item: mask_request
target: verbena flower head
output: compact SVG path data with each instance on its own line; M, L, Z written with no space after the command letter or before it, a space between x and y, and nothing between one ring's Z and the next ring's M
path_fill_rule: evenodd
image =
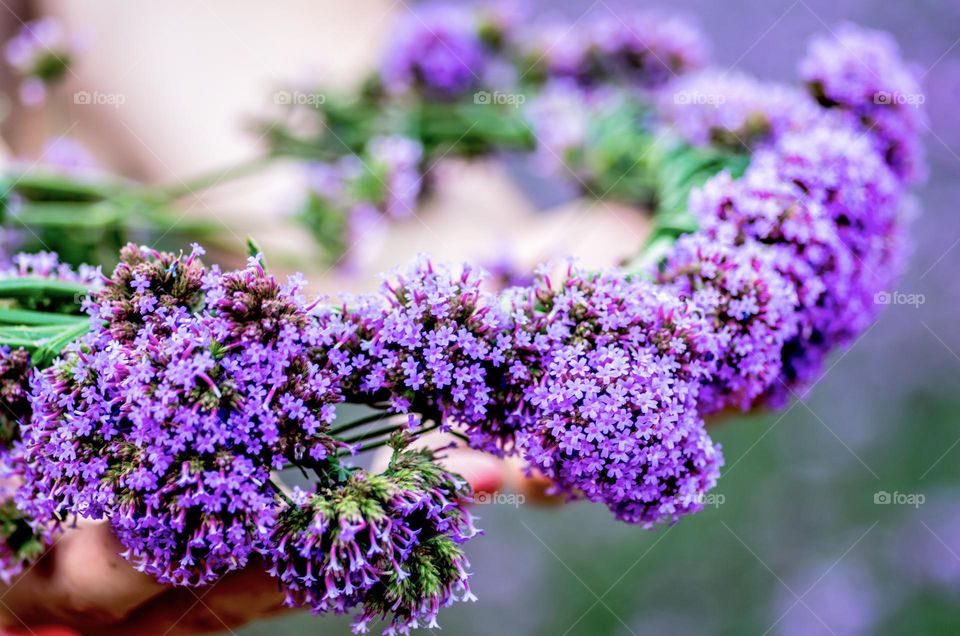
M526 54L532 69L541 69L545 78L569 78L584 86L596 86L606 82L612 82L639 89L659 88L672 78L700 67L705 63L707 56L705 41L701 34L684 20L646 12L629 13L588 18L581 24L551 22L536 26L528 36Z
M803 132L786 135L781 139L775 152L756 158L758 170L775 170L782 180L796 184L803 189L807 197L820 203L837 228L838 235L855 260L866 290L869 294L888 285L899 273L903 248L898 227L904 220L900 207L903 191L895 176L878 154L874 152L867 136L846 127L819 124ZM869 319L873 313L868 311L864 315Z
M749 410L780 374L783 346L797 334L796 290L791 282L776 270L768 248L749 240L738 246L721 242L704 234L691 234L679 239L670 255L656 274L658 283L667 285L683 298L690 299L711 323L718 340L718 369L700 389L699 406L701 413L708 414L731 408Z
M370 621L387 618L389 622L384 634L406 634L415 627L436 627L437 610L459 600L473 600L468 584L468 564L460 546L477 533L464 506L469 499L470 489L464 481L439 467L428 452L397 449L389 466L381 475L357 470L342 483L319 486L314 493L296 492L292 506L283 512L271 540L272 549L266 554L271 563L270 573L278 578L291 606L307 606L317 613L343 613L359 608L353 631L366 632Z
M742 243L750 239L778 248L772 253L777 270L793 283L797 294L800 325L798 335L784 346L783 372L773 389L780 392L772 401L783 401L786 387L802 387L817 375L825 355L834 348L847 345L868 326L878 310L872 296L884 286L902 251L896 182L863 137L841 127L815 127L807 131L786 135L775 150L758 152L744 177L735 182L724 172L691 194L690 207L710 237Z
M131 563L162 581L178 584L202 584L243 565L272 523L274 510L269 471L291 458L307 464L322 461L341 445L323 433L334 418L334 405L342 400L338 377L316 346L323 336L300 296L300 281L280 286L254 261L247 269L225 275L202 267L197 249L190 256L162 254L128 246L110 282L87 302L95 328L34 380L32 421L24 430L25 472L21 503L37 520L52 520L60 513L96 518L109 517Z
M46 87L64 77L69 70L72 59L74 46L68 39L61 23L55 19L47 17L24 24L18 33L7 42L5 49L6 60L20 75L24 80L21 85L20 96L23 103L29 106L37 106L46 100Z
M787 132L807 125L823 114L812 99L800 90L773 82L762 82L748 75L732 71L710 69L681 77L668 86L659 101L660 109L666 123L672 126L681 136L694 145L712 144L743 151L752 151L758 147L768 145Z
M79 283L93 286L102 282L102 275L99 267L87 265L81 265L75 269L67 263L62 263L54 252L41 252L32 253L18 253L12 259L12 263L0 270L0 278L45 278Z
M368 200L390 218L405 218L413 215L422 186L422 177L419 165L423 155L423 149L420 143L408 137L395 135L383 137L376 137L369 142L364 159L364 167L360 179L365 178L373 183L355 183L351 186L358 201ZM379 196L365 197L364 184L371 191L379 193Z
M387 403L392 412L419 415L437 422L475 427L488 422L484 436L494 428L509 428L509 418L501 413L500 406L511 403L507 395L510 388L503 378L511 345L509 335L504 332L504 317L494 296L482 290L483 276L467 267L457 274L450 269L421 258L411 267L384 283L382 296L357 299L339 314L330 317L344 342L344 348L355 353L346 363L352 379L349 391L367 401Z
M680 18L649 12L629 12L623 15L610 13L588 25L595 64L603 67L606 73L635 85L652 88L661 86L671 79L703 66L708 56L705 37L688 22Z
M518 433L518 445L528 462L554 480L561 489L607 505L618 519L650 526L699 509L702 495L714 485L723 458L705 431L696 407L699 385L716 371L716 340L709 326L692 305L646 282L634 281L619 273L588 274L572 268L558 285L542 275L529 290L515 290L512 300L519 360L510 368L515 382L527 381L522 413L526 421Z
M455 98L463 95L479 86L486 71L487 53L478 32L474 12L460 7L436 5L412 10L397 26L384 54L380 69L381 82L388 93L395 94L418 91L435 98Z
M923 107L925 97L921 90L919 69L905 62L894 38L887 33L845 23L838 26L831 35L818 35L811 40L807 53L799 65L801 77L809 86L812 93L824 106L842 109L861 121L883 157L901 179L916 182L926 174L919 136L927 125Z
M537 143L536 161L544 173L564 178L576 173L576 156L580 153L587 138L590 118L598 114L598 103L603 101L602 97L589 93L571 79L560 79L548 83L531 101L527 108L527 114L532 126Z

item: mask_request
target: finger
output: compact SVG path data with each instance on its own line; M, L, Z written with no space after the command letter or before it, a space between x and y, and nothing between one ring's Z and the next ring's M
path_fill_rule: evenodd
M475 493L493 493L503 489L505 483L503 466L501 460L475 450L463 448L458 448L446 452L446 456L438 459L439 463L449 470L463 477L471 486Z
M70 623L116 622L122 620L135 609L163 592L166 588L147 575L137 571L119 555L125 549L113 534L107 522L81 522L75 528L67 529L54 550L54 560L49 582L44 593L51 608Z
M243 570L228 573L215 583L205 587L183 587L173 588L139 608L123 622L105 630L96 631L97 636L117 636L129 634L167 636L190 636L228 632L251 621L269 617L288 610L283 604L284 595L280 592L277 580L266 573L260 559L251 559L251 563Z
M552 492L554 482L535 469L529 469L523 460L517 457L510 457L505 460L504 467L504 477L508 488L515 492L524 496L527 501L542 505L556 505L562 503L565 499L564 495Z

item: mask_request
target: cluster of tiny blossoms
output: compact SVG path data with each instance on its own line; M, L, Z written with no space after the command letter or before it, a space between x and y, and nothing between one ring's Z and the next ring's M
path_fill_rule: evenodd
M688 298L706 315L718 339L719 358L717 370L701 388L699 406L701 413L708 414L730 407L748 410L777 379L783 346L797 333L796 288L775 268L770 252L750 239L738 246L716 241L704 234L683 236L657 274L658 282L669 286L683 298Z
M814 96L823 106L843 112L851 117L853 126L861 126L880 154L903 181L910 182L921 180L926 173L920 136L927 126L924 108L925 97L920 85L921 70L903 60L897 43L890 34L845 23L829 34L814 37L799 66L800 74Z
M49 17L23 24L18 33L6 43L5 58L21 78L20 95L21 102L28 106L38 106L46 101L48 87L62 79L69 71L76 43L68 37L62 24L54 18Z
M393 615L384 634L405 634L413 627L436 627L437 610L457 600L473 600L468 584L467 563L460 546L477 533L464 506L470 492L465 482L439 467L428 452L397 450L386 471L376 476L357 471L335 487L322 487L312 494L297 490L288 506L280 515L267 556L271 562L270 571L286 587L288 605L309 607L314 611L344 613L357 606L363 607L353 630L366 633L369 621ZM373 588L388 590L385 595L369 593Z
M703 494L714 485L723 458L706 433L696 406L699 384L714 374L717 342L709 325L690 303L649 283L617 273L590 274L571 268L555 287L549 276L541 275L530 288L516 288L510 292L518 359L511 367L512 376L527 384L519 415L523 422L516 441L526 459L567 491L607 505L619 519L648 526L700 509Z
M500 446L513 425L508 406L516 401L512 387L502 379L513 347L503 312L499 310L496 297L482 289L484 277L468 267L457 273L422 258L411 267L385 282L381 294L359 298L327 317L329 328L343 345L336 355L348 371L346 389L356 400L372 404L383 403L392 412L408 415L414 425L423 417L444 425L456 424L468 427L475 435L473 444L491 451Z
M797 130L825 116L813 100L800 89L777 83L759 81L751 76L733 71L722 71L713 68L681 77L670 84L659 98L659 110L666 124L690 143L700 146L711 145L751 152L778 139L787 132Z
M91 332L70 346L52 366L34 375L30 398L31 418L23 422L15 470L21 483L15 500L41 541L48 541L65 517L107 518L124 548L123 556L140 570L173 585L205 585L246 564L253 553L266 555L288 596L321 612L361 607L360 624L392 615L389 633L403 633L420 624L432 624L440 607L468 597L466 563L459 546L475 533L463 508L470 491L462 480L441 470L430 454L407 452L399 440L391 468L380 476L344 467L338 461L352 447L330 433L338 405L357 387L342 354L350 345L327 312L304 300L300 276L281 284L254 257L242 270L227 272L201 264L201 248L176 255L128 245L112 277L83 303L91 318ZM314 471L318 479L315 493L290 499L271 479L271 471L292 466ZM352 570L343 574L341 558L358 554L361 546L376 576L360 588ZM472 402L453 387L449 403L472 413ZM371 524L369 534L357 536L364 519ZM405 298L399 286L393 300ZM312 585L319 578L322 592Z
M643 89L658 88L673 78L703 66L707 57L705 41L701 33L683 19L646 12L636 12L614 15L604 11L603 15L589 17L581 23L551 23L533 26L526 35L525 52L531 66L550 78L569 78L586 87L612 82Z
M268 486L270 468L280 468L288 456L322 461L337 445L322 433L340 399L335 377L310 355L310 342L317 337L296 283L280 286L257 265L223 276L199 263L200 250L180 257L128 246L112 279L86 302L95 328L39 377L33 399L33 419L25 431L25 506L37 519L52 519L63 510L91 518L109 517L133 564L163 581L186 584L208 583L225 571L242 566L273 519L274 492Z

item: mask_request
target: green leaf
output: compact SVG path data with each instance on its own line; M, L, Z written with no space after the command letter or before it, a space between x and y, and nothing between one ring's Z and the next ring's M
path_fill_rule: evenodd
M16 277L18 278L0 279L0 298L25 299L49 298L64 299L75 299L78 304L82 298L88 294L90 290L88 286L79 283L34 277Z
M12 325L44 326L65 325L72 325L89 320L87 316L82 316L51 312L37 311L24 309L4 308L0 308L0 323Z

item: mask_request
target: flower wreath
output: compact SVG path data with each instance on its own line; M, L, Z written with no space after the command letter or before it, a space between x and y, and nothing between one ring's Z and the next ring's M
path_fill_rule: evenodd
M739 75L693 74L654 100L682 133L683 141L644 137L644 190L656 195L656 230L640 257L623 267L593 273L570 265L559 278L541 270L530 283L491 293L474 267L450 268L421 259L386 282L380 293L347 298L338 304L305 298L301 276L278 282L254 247L247 267L232 272L203 264L200 246L179 255L128 244L110 278L90 268L70 269L51 254L20 255L0 279L0 381L5 462L12 478L2 510L2 574L8 580L44 551L71 518L109 519L130 563L167 584L205 585L261 554L292 605L339 613L357 609L356 629L386 617L388 634L434 624L439 608L471 597L462 545L475 534L466 483L409 442L434 429L448 431L476 450L520 457L552 480L558 492L604 504L620 520L651 527L699 510L724 461L703 424L709 414L780 404L815 381L829 352L852 343L876 317L875 295L891 282L904 258L906 186L921 174L916 139L922 115L891 95L916 94L914 78L887 36L846 26L835 40L817 39L800 69L811 92L767 87ZM546 113L562 99L593 112L636 112L636 101L583 89L604 80L656 85L700 58L681 26L639 17L624 33L608 23L592 26L574 49L540 56L539 68L566 81L544 86L536 107ZM374 94L436 96L448 116L463 104L442 100L478 88L458 65L508 41L508 31L448 17L403 30ZM378 475L355 466L351 456L386 444L394 450L389 466ZM277 482L276 470L300 469L313 485L289 490ZM593 165L587 135L561 153ZM370 136L370 153L398 149L396 141ZM345 423L339 406L360 404L367 412ZM600 171L580 173L602 182ZM393 169L384 181L402 180Z

